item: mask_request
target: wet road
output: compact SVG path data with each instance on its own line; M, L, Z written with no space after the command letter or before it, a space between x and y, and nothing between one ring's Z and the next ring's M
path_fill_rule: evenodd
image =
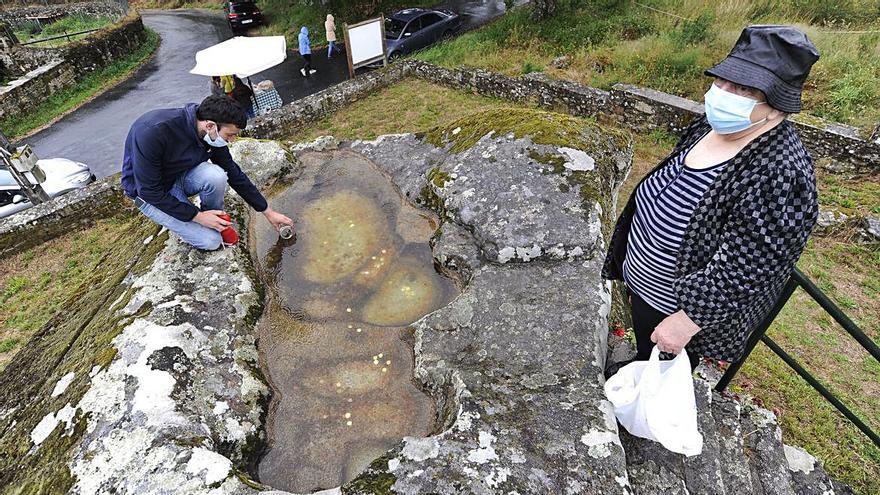
M121 168L124 141L131 123L142 114L152 109L178 107L190 102L199 101L209 94L208 78L188 73L194 65L196 51L206 48L231 36L224 18L199 11L142 12L143 24L160 34L162 42L154 58L129 79L73 112L48 128L25 140L33 147L40 158L63 157L88 164L99 178L118 172Z
M208 78L188 73L194 65L196 52L232 36L221 13L202 10L149 11L141 11L144 24L158 33L162 39L157 55L129 79L24 141L32 145L40 158L62 157L89 164L97 177L105 177L121 170L124 141L131 123L142 114L152 109L178 107L190 102L198 102L209 94ZM347 62L343 54L328 60L325 51L316 50L313 56L313 67L319 71L307 79L298 74L303 61L296 52L289 52L287 60L278 66L250 78L254 84L264 79L272 79L285 104L339 83L348 78ZM505 9L503 0L452 0L442 5L464 15L463 31L475 28L503 14Z

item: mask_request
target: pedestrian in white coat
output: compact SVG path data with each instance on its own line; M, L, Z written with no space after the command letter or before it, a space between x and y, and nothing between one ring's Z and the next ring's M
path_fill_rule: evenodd
M335 29L336 29L334 17L332 14L327 14L325 24L326 38L328 42L328 58L331 58L333 51L341 52L341 50L336 44L337 39L336 38Z

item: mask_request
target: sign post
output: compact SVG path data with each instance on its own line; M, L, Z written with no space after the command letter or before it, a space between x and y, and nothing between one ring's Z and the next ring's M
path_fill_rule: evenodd
M344 24L343 27L348 65L351 79L355 76L355 69L380 61L387 67L387 49L385 39L385 20L383 15L378 18L372 19L351 25Z
M11 151L5 147L0 147L0 157L12 176L21 187L21 190L28 199L34 205L49 201L51 199L45 192L39 184L46 181L46 176L44 172L37 163L37 157L29 145L25 145L19 150ZM30 173L35 182L32 182L26 173Z

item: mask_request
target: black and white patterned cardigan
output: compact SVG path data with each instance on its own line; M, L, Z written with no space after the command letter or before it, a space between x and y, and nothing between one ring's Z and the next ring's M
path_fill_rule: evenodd
M791 124L785 121L749 144L732 159L715 180L697 205L683 238L678 255L673 289L680 307L701 329L686 346L687 352L722 360L735 361L742 356L748 334L769 312L802 252L818 214L818 199L812 160ZM636 206L635 189L616 223L601 275L608 280L622 280L622 266L626 253L628 237ZM673 152L641 181L666 165L672 157L701 139L711 129L704 117L688 126Z

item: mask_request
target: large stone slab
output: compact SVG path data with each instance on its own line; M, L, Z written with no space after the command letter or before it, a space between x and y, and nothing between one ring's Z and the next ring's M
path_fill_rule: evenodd
M549 113L512 111L460 121L424 136L402 135L349 144L350 148L367 156L390 175L406 195L437 211L445 219L433 241L435 259L466 282L463 293L452 303L416 322L416 380L437 400L439 433L427 438L409 438L343 489L343 493L630 493L624 457L611 407L602 390L610 293L600 274L606 220L610 218L614 193L629 165L628 142L620 135Z

